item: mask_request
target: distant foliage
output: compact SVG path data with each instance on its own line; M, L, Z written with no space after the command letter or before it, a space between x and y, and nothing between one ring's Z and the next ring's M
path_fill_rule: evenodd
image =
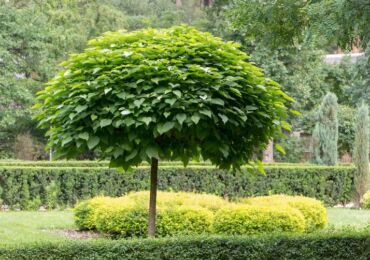
M369 137L370 126L369 123L369 112L368 105L363 103L358 109L356 119L354 154L353 155L356 168L356 173L354 177L355 193L355 200L358 206L359 205L363 196L369 187L368 183L369 181L369 144L370 146Z
M337 97L332 93L328 93L324 98L317 113L317 122L313 134L312 148L313 152L313 162L320 164L330 165L334 165L337 163L338 151L337 149L338 137L337 100Z
M343 105L339 105L338 108L338 114L337 112L338 118L338 151L339 155L342 155L348 153L348 154L352 154L353 153L355 138L355 125L356 111L353 107Z
M284 149L285 150L285 154L280 152L276 149L276 145L274 147L274 161L278 162L282 162L297 163L302 162L304 159L305 146L304 139L300 137L290 136L289 137L283 138L278 140L278 142L274 142L274 144L280 144Z

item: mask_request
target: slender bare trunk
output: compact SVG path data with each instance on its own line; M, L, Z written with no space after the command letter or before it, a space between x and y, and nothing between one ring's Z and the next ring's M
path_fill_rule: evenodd
M156 201L157 193L158 163L158 159L152 157L151 166L150 189L150 196L149 209L148 230L148 235L149 237L153 237L155 236L156 228Z

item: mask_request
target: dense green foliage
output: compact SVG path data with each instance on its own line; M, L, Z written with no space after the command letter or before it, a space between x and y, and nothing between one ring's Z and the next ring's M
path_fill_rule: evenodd
M280 207L252 205L233 205L224 207L215 213L213 229L215 233L222 234L234 235L247 234L252 235L264 233L280 233L284 232L301 233L305 230L305 220L301 212L293 208L287 207Z
M44 158L48 155L42 151L45 143L44 132L36 129L36 123L30 119L33 113L29 108L35 101L34 93L61 68L56 65L73 52L81 52L86 46L87 40L107 31L122 29L133 30L150 27L157 28L165 28L183 23L190 24L203 31L208 31L227 40L241 42L242 49L250 53L250 60L265 70L265 75L280 83L284 91L298 101L290 106L302 112L303 117L291 117L289 121L294 129L303 130L310 134L313 129L312 125L307 126L307 120L314 121L308 114L318 105L327 91L337 94L339 104L355 107L362 98L369 104L369 85L370 48L367 48L366 54L356 65L345 62L334 66L323 63L323 54L337 52L337 45L349 49L353 44L362 46L364 51L369 38L368 20L370 11L366 0L348 1L340 0L300 1L294 0L264 1L225 0L211 1L189 0L147 0L141 1L127 0L77 1L61 0L20 0L14 1L0 0L1 35L0 40L1 57L0 78L0 158L13 158L26 159L23 154L28 151L27 159L37 159ZM339 153L350 152L350 150L342 150L341 139L346 139L339 128ZM82 154L77 158L94 158L94 153ZM26 135L26 139L18 138Z
M351 47L355 43L365 48L370 40L370 31L368 27L368 23L370 16L370 7L366 0L347 1L337 0L320 0L316 1L296 0L262 1L251 1L241 0L227 1L221 1L227 4L227 16L234 29L241 31L246 38L252 41L256 41L275 48L283 46L298 45L308 40L320 45L321 46L327 46L331 44L339 44L342 48Z
M289 166L265 166L266 176L259 174L251 174L246 171L225 173L225 171L209 167L191 167L183 169L175 166L159 168L159 190L165 190L206 192L230 198L274 194L302 195L316 198L330 205L348 202L352 198L353 186L353 179L355 168L350 166L330 167L287 165ZM47 196L46 189L54 180L57 187L57 205L62 206L72 206L79 200L90 198L98 195L119 196L130 191L149 189L147 167L135 169L132 173L120 173L114 170L96 167L90 168L48 167L11 167L0 167L0 185L2 192L0 197L5 204L17 209L22 205L28 205L28 208L37 208L41 204L46 206Z
M69 52L82 50L85 46L86 39L108 30L115 30L123 26L123 12L117 12L109 1L71 1L58 1L50 0L41 2L37 1L2 1L0 3L0 18L1 22L0 43L1 56L0 61L0 113L0 157L14 157L14 145L17 135L28 132L32 137L33 146L43 148L44 138L43 133L36 129L35 124L30 117L35 113L30 108L36 101L35 94L41 87L44 82L49 79L58 69L57 64L66 57ZM44 153L34 152L36 159L45 157Z
M285 92L297 101L291 106L301 112L303 116L290 119L294 130L303 130L307 134L312 134L316 118L313 112L327 92L332 92L337 95L339 104L354 107L363 99L368 101L369 85L369 56L370 50L367 46L370 36L367 24L369 20L369 6L365 0L353 1L331 0L310 1L290 0L268 1L223 0L215 2L212 8L207 13L212 23L207 29L225 38L240 41L245 49L251 54L251 59L263 68L267 75L281 84ZM361 46L366 55L355 64L351 64L345 57L340 64L324 64L323 59L325 53L339 53L344 49L350 50L354 46ZM352 149L348 149L348 144L353 144L353 132L345 121L343 127L339 121L339 154L352 153ZM292 157L288 153L287 156L277 156L279 160L292 161ZM343 49L339 50L338 45Z
M354 177L355 193L355 200L358 206L359 206L361 200L366 191L368 190L369 186L368 181L369 183L369 144L370 146L369 137L370 126L369 121L369 110L368 105L363 103L358 109L356 119L354 154L354 161L356 168L356 173Z
M167 236L209 233L222 234L254 234L288 232L301 233L315 231L325 227L327 220L326 210L318 200L299 196L274 196L258 197L230 202L215 195L179 192L158 192L157 236ZM146 237L147 231L147 218L148 212L146 208L149 197L148 191L130 193L119 198L105 197L96 197L90 200L79 203L74 210L76 223L79 228L95 230L118 237Z
M272 255L276 259L366 259L370 257L368 247L369 233L344 233L340 234L285 236L242 236L190 237L136 240L108 241L79 241L60 243L45 243L14 247L0 248L0 256L5 259L74 259L77 255L79 259L128 259L205 259L209 260L224 259L270 259Z
M204 21L201 3L197 0L188 0L180 7L176 7L176 3L171 0L150 0L142 1L124 0L120 1L112 0L94 0L90 1L80 0L73 1L67 0L47 0L43 1L31 0L20 0L14 1L0 0L0 57L0 116L0 158L14 158L25 159L16 154L15 142L17 135L28 133L31 137L31 141L35 151L29 156L33 159L45 158L46 154L42 152L45 140L42 131L36 129L36 123L30 118L34 112L30 108L36 101L34 93L59 70L58 63L66 58L70 53L82 51L86 46L87 40L104 32L125 29L129 30L150 27L166 27L183 23L201 25Z
M338 151L337 147L338 141L338 134L337 103L337 99L336 95L332 93L328 93L324 98L317 113L317 122L315 128L313 132L313 142L312 146L313 152L313 162L320 164L330 165L334 165L337 163Z
M325 208L321 202L312 198L300 196L273 195L271 196L263 196L241 199L241 203L242 202L248 205L254 205L267 206L272 205L283 208L288 206L297 210L302 214L305 220L305 230L308 232L316 231L321 229L325 227L327 223L327 213Z
M274 161L277 162L281 162L298 163L304 161L304 158L305 146L303 138L291 136L283 138L282 138L274 142ZM276 145L280 145L280 146L284 147L284 149L285 153L282 153L278 150Z
M354 148L355 132L355 118L356 110L352 108L349 106L339 105L338 108L338 114L337 112L338 120L338 154L341 155L346 154L344 153L352 154L353 148Z
M79 203L74 210L75 214L75 222L80 229L91 229L110 234L117 237L146 237L147 233L147 221L148 217L147 202L149 199L149 191L142 192L130 193L122 197L115 198L109 197L96 197L90 200ZM172 236L181 234L184 235L210 233L213 221L213 215L212 211L228 202L219 197L212 195L187 193L159 192L158 196L157 229L156 236Z
M364 195L362 201L362 207L366 209L370 209L370 191L367 191Z
M278 136L282 128L290 128L283 119L288 115L284 103L290 98L282 92L278 84L265 78L260 70L251 63L247 62L247 55L238 49L239 45L230 42L226 43L207 33L202 33L190 27L183 26L162 30L144 30L127 33L120 32L110 33L89 42L89 48L85 52L73 56L62 64L66 69L49 82L45 90L39 92L41 112L37 116L41 127L48 128L49 146L55 148L62 156L73 157L82 152L90 150L111 161L111 166L127 169L144 161L150 161L152 157L158 159L181 160L185 165L193 157L201 157L222 168L239 167L252 159L254 151L263 150L271 137Z

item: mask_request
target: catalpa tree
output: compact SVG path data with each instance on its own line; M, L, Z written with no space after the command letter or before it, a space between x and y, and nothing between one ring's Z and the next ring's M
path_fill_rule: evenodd
M151 179L148 233L152 237L155 233L155 220L158 160L181 160L185 165L192 159L202 159L211 161L216 166L227 169L233 168L238 169L242 165L250 162L255 151L264 149L270 138L279 134L282 127L289 127L283 120L287 115L288 111L284 104L290 98L284 94L277 83L265 78L261 70L248 61L248 56L240 50L237 43L227 42L187 26L179 26L168 29L158 30L150 29L131 32L109 32L89 42L89 47L83 53L74 55L61 65L66 68L47 84L46 88L38 94L40 112L36 115L40 122L40 126L48 129L49 143L60 156L70 158L89 149L110 162L110 166L126 170L145 161L151 162Z

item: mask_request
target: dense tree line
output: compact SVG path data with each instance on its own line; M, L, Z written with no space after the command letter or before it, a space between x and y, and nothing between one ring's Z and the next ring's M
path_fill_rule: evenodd
M370 17L370 6L367 0L316 0L312 1L298 0L256 1L238 0L105 0L99 1L73 0L0 0L0 158L19 157L18 147L26 148L16 143L28 143L32 159L42 158L46 156L43 151L44 133L36 129L36 123L31 119L34 111L30 109L35 102L35 94L52 75L59 69L58 64L70 54L82 51L85 47L88 40L106 31L125 30L129 31L146 27L165 28L178 24L186 23L224 38L240 42L244 50L250 55L250 59L263 68L268 76L279 82L287 93L297 100L290 108L300 111L302 116L290 118L294 128L312 132L314 124L313 113L327 92L334 92L338 98L339 108L349 112L361 99L370 104L369 59L370 51L367 47L370 39L370 30L368 24ZM328 65L323 62L323 54L332 52L340 47L343 51L351 49L354 45L367 51L365 57L355 64L346 61L336 66ZM350 132L349 127L342 127L353 125L353 117L348 116L343 125L339 117L339 149L352 149L348 144L353 142L354 135L347 141L348 135L342 133Z

